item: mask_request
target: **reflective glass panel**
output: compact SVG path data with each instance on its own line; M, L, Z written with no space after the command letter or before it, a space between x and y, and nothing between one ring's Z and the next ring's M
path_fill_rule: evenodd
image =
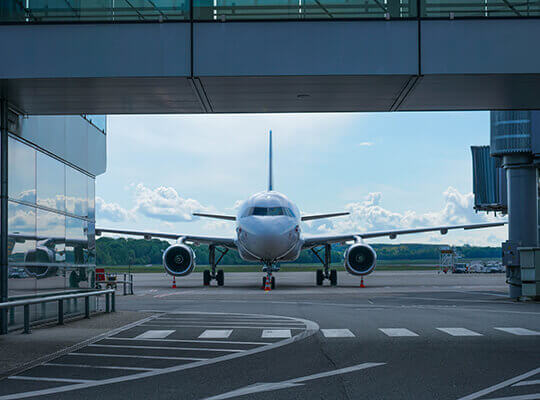
M88 187L88 218L92 220L95 220L95 179L91 177L87 177Z
M49 156L38 151L37 154L37 204L54 209L65 211L65 165L59 161L50 157Z
M88 184L87 182L88 176L70 167L66 166L66 211L72 214L84 217L88 216L88 207L87 198Z
M106 132L106 115L86 115L86 118L94 125L101 130L105 132Z
M36 168L36 151L31 147L10 137L8 139L8 194L10 198L35 204L36 200L36 190L35 186Z
M52 264L65 263L65 248L66 226L66 217L63 215L39 209L37 211L37 234L38 238L37 247L49 250L49 262Z
M66 264L77 265L83 265L88 263L88 245L86 221L66 216Z
M8 284L9 295L27 294L34 291L36 286L35 277L32 270L33 262L36 258L36 216L34 208L16 203L8 202L8 277L9 281Z

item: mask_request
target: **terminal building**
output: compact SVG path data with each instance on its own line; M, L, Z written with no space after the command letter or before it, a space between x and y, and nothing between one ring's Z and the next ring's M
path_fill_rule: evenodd
M2 227L7 226L7 286L2 286L2 299L14 300L49 294L90 288L94 286L95 254L95 177L106 170L106 120L104 116L21 116L7 107L7 115L1 119L7 122L7 142L2 140L2 152L7 155L7 213L2 213ZM32 307L31 320L45 319L56 316L56 304L50 303ZM22 323L21 314L12 312L8 318L8 326L19 327ZM82 306L66 307L66 313L83 313Z

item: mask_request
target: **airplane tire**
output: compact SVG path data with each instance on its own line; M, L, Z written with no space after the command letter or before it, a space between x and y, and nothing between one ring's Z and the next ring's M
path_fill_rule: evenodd
M262 285L261 289L264 289L266 284L266 277L265 275L262 279Z
M224 271L221 269L220 269L217 271L216 278L218 286L223 286L224 284Z
M209 286L210 284L211 278L210 274L210 270L204 270L203 273L203 285L205 286Z
M332 286L336 286L337 284L337 270L333 269L330 272L330 277L329 277L331 285Z
M323 271L322 269L318 269L316 272L316 285L318 286L322 286L324 278Z
M272 277L271 280L271 288L272 290L275 289L275 277Z

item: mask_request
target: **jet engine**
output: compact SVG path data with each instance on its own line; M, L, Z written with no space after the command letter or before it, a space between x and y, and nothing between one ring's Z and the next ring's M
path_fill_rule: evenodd
M53 250L47 247L42 246L38 246L36 249L28 250L25 255L25 263L32 264L25 267L26 270L30 275L39 279L44 278L55 275L58 271L58 267L54 267L49 265L40 266L39 263L50 264L55 262L55 255Z
M350 274L360 276L370 274L374 269L376 265L376 253L371 246L362 243L358 243L350 246L346 251L344 257L344 264L346 269Z
M163 266L170 275L179 276L185 276L191 273L195 266L195 254L191 248L183 244L174 244L167 248L163 254Z

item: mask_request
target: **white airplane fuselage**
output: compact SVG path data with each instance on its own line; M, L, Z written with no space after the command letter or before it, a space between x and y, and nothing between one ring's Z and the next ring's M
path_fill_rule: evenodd
M284 195L273 190L258 193L251 196L241 205L236 220L237 246L240 257L247 261L260 261L266 264L272 264L281 261L293 261L298 258L302 247L301 229L300 224L301 219L298 207Z

